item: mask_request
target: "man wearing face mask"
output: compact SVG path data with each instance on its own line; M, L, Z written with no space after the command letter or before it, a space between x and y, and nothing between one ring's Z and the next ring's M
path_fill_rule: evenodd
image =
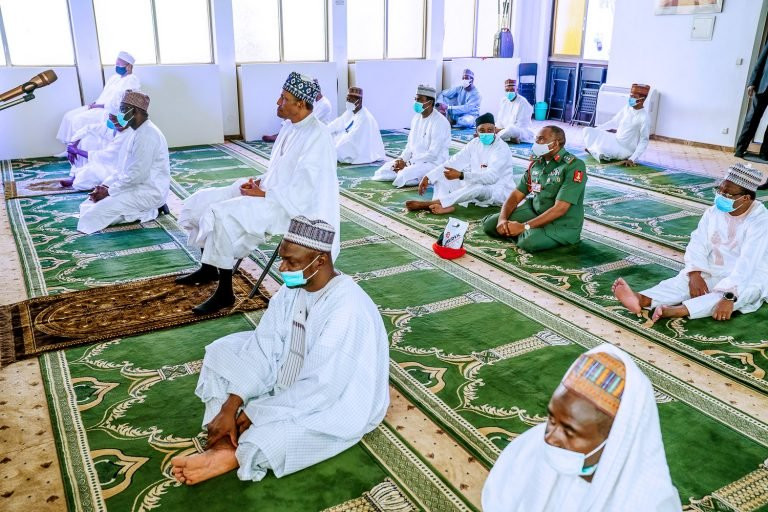
M734 164L728 170L724 180L716 191L715 204L705 211L686 248L684 269L677 275L639 293L634 292L622 277L613 284L614 296L630 311L639 315L643 309L653 310L652 319L687 317L691 319L709 317L719 321L729 320L734 312L749 313L757 311L768 298L768 212L762 202L755 200L757 188L763 180L761 171L742 164Z
M164 209L169 190L170 178L170 168L168 148L164 134L148 119L149 96L138 91L127 91L123 97L116 120L121 127L132 129L124 131L127 135L120 146L117 157L115 171L93 190L87 199L80 205L80 216L77 229L82 232L88 234L101 230L111 225L136 221L147 222L156 218L160 209Z
M208 433L206 449L203 453L172 458L172 474L180 482L190 486L236 469L239 480L254 481L262 480L271 468L277 478L293 473L332 457L354 445L383 420L389 403L389 357L387 332L376 305L353 279L334 271L331 252L335 238L334 227L323 221L297 217L292 220L279 248L281 260L280 269L284 284L272 298L255 331L232 334L207 345L195 394L203 401L205 408L202 424Z
M497 136L502 139L511 143L518 144L522 142L526 143L530 143L534 141L534 135L532 129L531 117L534 110L526 98L516 93L516 81L508 78L505 82L505 95L501 100L498 114L496 118Z
M456 203L466 207L470 202L482 207L502 204L515 186L512 162L512 155L508 145L496 135L493 115L488 112L476 118L476 136L461 151L426 174L420 183L418 191L420 195L424 194L429 184L434 184L432 201L407 201L405 205L409 211L428 210L435 214L445 214L454 212Z
M535 252L577 243L580 239L584 216L583 202L587 178L584 163L565 150L565 134L561 128L552 125L543 127L539 132L532 147L533 156L529 167L503 205L500 214L488 216L483 220L485 234L495 238L512 238L520 249L530 252Z
M67 144L76 140L75 134L82 128L91 123L102 122L106 120L107 112L117 110L124 93L129 89L138 90L141 86L139 78L133 74L133 66L135 59L128 52L121 51L118 55L115 66L116 73L107 79L103 90L97 99L88 105L71 110L64 115L58 131L57 139L63 143Z
M634 166L648 145L650 133L650 122L647 112L644 108L644 104L650 91L650 86L642 84L632 84L627 104L609 121L597 127L585 127L583 134L586 151L599 160L618 160L618 164L626 166ZM616 129L616 133L609 133L608 129Z
M609 344L603 344L580 356L568 370L549 402L547 421L532 428L513 440L501 454L492 468L483 488L482 505L484 512L678 512L682 509L679 494L672 483L665 456L653 386L629 355Z
M415 112L411 122L406 146L398 159L386 163L376 171L372 179L378 181L392 181L396 187L411 186L418 184L426 173L442 162L448 159L449 154L448 149L450 142L450 125L443 115L434 108L436 89L427 85L419 85L417 91L413 108Z
M461 85L448 89L442 91L437 99L437 105L441 113L447 117L451 125L460 128L470 128L475 126L475 120L479 113L479 109L481 101L480 93L474 85L474 73L469 69L465 69L462 74Z
M259 178L239 179L229 186L207 188L198 191L184 201L178 224L189 233L189 244L202 248L201 267L191 274L179 277L176 282L185 285L197 285L218 281L217 289L210 298L192 310L197 314L207 314L233 305L235 301L232 285L232 271L235 260L246 256L262 242L267 234L283 234L288 228L292 217L308 215L324 218L339 232L340 212L336 157L331 137L325 126L312 114L317 88L311 77L292 71L284 83L277 104L277 116L286 120L273 147L267 172ZM340 249L338 234L333 242L332 256L336 258Z
M358 87L350 87L346 100L346 112L327 125L334 139L338 162L353 164L360 164L383 160L386 156L383 142L377 121L363 104L363 90Z
M71 164L70 177L59 182L63 188L73 187L77 190L91 190L100 185L116 170L121 147L128 138L128 126L120 126L117 120L119 110L114 112L110 112L105 122L95 123L86 126L75 134L75 142L69 145L67 149L69 159Z

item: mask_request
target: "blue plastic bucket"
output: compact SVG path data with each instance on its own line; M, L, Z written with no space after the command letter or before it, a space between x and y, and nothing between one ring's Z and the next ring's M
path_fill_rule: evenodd
M542 101L535 104L534 111L534 115L535 119L541 121L546 120L547 117L548 105L547 103Z

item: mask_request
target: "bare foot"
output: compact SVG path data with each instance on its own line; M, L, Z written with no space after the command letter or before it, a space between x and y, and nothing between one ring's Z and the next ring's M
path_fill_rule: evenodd
M237 469L239 465L235 455L235 448L228 444L217 443L215 448L207 450L202 453L196 454L189 456L179 456L172 459L171 462L173 466L172 471L175 478L180 482L189 485L193 485Z
M629 311L636 314L640 314L642 310L640 303L640 295L632 291L632 290L623 278L618 278L612 286L612 291L614 295L622 304Z
M434 203L430 201L423 201L409 200L411 201L406 201L405 206L407 210L412 211L427 210Z
M439 204L433 204L429 206L429 210L434 214L439 215L451 213L455 211L455 207L451 206L452 207L443 207Z
M59 181L61 187L64 188L68 188L72 187L74 181L74 177L70 177L70 178L63 179Z

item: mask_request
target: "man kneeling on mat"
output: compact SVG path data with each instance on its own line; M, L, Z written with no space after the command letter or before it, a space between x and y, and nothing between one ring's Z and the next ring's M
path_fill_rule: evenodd
M483 220L485 234L495 238L512 238L520 248L530 252L536 252L579 242L584 216L583 202L587 178L584 162L565 150L565 133L560 127L550 125L542 128L537 135L532 150L534 155L529 167L503 205L500 214L490 215Z
M612 288L614 295L629 311L638 314L645 308L653 309L652 319L688 317L694 319L710 316L719 321L729 320L734 312L748 313L756 311L768 297L768 209L759 201L755 201L757 187L764 180L759 170L740 164L734 164L728 170L725 178L716 191L714 205L705 211L696 229L692 234L685 253L685 266L679 274L639 293L633 291L623 278L617 279Z

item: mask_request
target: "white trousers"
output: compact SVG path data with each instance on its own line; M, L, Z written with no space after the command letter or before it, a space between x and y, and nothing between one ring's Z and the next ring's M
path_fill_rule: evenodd
M392 170L393 162L387 162L378 169L373 175L372 180L379 181L392 181L394 186L398 187L418 185L422 178L438 164L430 163L419 163L407 166L398 172Z
M583 133L583 138L585 147L595 158L611 160L623 160L629 158L633 153L635 149L626 148L619 143L615 134L606 131L591 127L585 127Z
M56 138L63 143L73 142L72 139L75 133L85 126L92 123L101 121L106 119L107 115L107 111L102 108L98 108L90 109L86 106L82 106L66 112L61 122Z
M458 204L469 203L474 203L480 206L488 206L492 204L501 205L506 199L506 197L500 200L498 196L502 195L497 193L497 187L493 185L471 184L465 184L460 180L455 180L439 179L433 186L433 200L440 201L441 206L445 208Z
M102 184L105 179L111 175L113 169L104 165L95 162L91 162L79 167L73 167L73 172L75 177L72 186L77 190L91 190L97 186Z
M689 290L689 279L687 274L681 272L676 276L663 281L651 288L640 293L652 300L651 306L652 310L659 306L666 306L683 305L688 309L690 319L711 317L717 304L722 298L723 293L711 290L726 276L709 276L702 274L710 292L704 295L692 299ZM733 309L742 313L755 312L762 304L761 290L757 287L750 287L744 290L740 290Z
M132 193L127 193L116 196L109 196L96 203L87 198L80 206L80 214L77 229L81 232L89 234L99 231L111 225L137 221L142 222L148 222L156 218L158 214L158 209L162 204L146 209L146 199L137 197Z
M515 125L513 125L503 129L496 135L503 140L508 141L511 139L516 139L521 142L534 142L534 137L532 131L528 129L521 128Z

